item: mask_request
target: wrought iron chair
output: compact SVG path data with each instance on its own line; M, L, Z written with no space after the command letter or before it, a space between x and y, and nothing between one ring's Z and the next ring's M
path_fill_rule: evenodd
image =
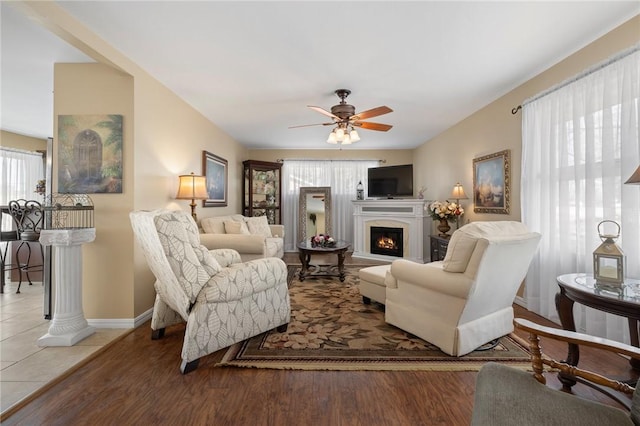
M5 273L14 269L17 269L17 265L12 261L8 265L7 261L8 253L10 250L11 242L19 240L18 232L14 229L8 230L0 229L0 293L4 293L5 279ZM1 210L2 215L6 214L9 215L9 211L7 206L3 206Z
M44 268L44 252L39 242L40 234L43 224L44 213L41 205L38 201L32 200L19 199L10 201L8 205L9 212L14 221L20 243L16 251L16 257L15 261L20 272L19 284L16 293L20 293L20 288L23 281L23 272L26 277L30 285L32 285L32 280L30 276L30 272L43 272ZM32 264L31 260L32 254L32 245L37 243L40 253L40 261ZM26 250L26 261L23 261L24 257L23 251Z

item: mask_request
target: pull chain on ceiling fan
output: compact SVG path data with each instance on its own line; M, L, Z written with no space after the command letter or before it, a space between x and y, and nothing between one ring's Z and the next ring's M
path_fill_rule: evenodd
M362 121L363 120L392 112L392 109L386 106L381 106L358 113L355 112L355 107L347 103L346 100L351 91L347 89L339 89L334 92L340 99L340 103L332 107L330 112L318 106L308 106L310 109L332 118L333 122L293 126L288 127L293 128L315 126L336 126L332 130L327 141L329 144L349 144L361 140L355 128L358 127L369 130L382 131L387 131L394 126L385 124Z

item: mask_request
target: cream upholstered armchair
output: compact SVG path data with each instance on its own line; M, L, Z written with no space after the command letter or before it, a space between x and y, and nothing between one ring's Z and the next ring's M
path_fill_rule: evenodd
M522 223L510 221L476 222L464 226L454 232L449 243L444 261L422 264L400 259L393 262L386 280L386 322L422 338L439 347L443 352L455 356L461 356L481 346L513 331L513 304L517 291L524 279L539 242L541 234L529 232Z
M290 318L290 302L286 279L287 275L286 266L282 260L277 258L267 258L241 263L239 254L235 250L223 249L210 251L200 243L197 225L188 212L160 210L152 212L131 212L130 217L134 232L156 279L154 286L157 293L151 322L152 338L157 339L164 335L165 327L186 321L186 327L182 351L181 372L185 374L197 368L199 358L203 356L274 328L285 330Z

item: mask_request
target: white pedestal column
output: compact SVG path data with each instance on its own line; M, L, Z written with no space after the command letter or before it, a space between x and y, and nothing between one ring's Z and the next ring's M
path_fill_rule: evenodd
M54 308L53 317L48 332L38 340L38 346L71 346L87 337L95 332L94 328L89 326L84 316L82 304L82 244L92 242L95 238L95 227L69 230L41 230L40 243L44 246L53 245L54 267L55 272L54 287Z

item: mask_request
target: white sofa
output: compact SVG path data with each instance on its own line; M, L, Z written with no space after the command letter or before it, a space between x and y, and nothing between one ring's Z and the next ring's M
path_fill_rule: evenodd
M478 347L513 331L513 304L517 291L525 277L540 240L540 234L531 232L521 223L509 221L476 222L463 226L452 235L444 261L421 264L402 259L393 261L386 279L385 318L387 322L426 340L439 347L443 352L455 356L461 356L474 350Z
M239 214L224 216L204 218L200 220L201 231L200 242L209 250L226 248L235 250L239 253L243 262L256 259L271 257L283 258L284 252L284 225L269 225L265 217L246 217Z

